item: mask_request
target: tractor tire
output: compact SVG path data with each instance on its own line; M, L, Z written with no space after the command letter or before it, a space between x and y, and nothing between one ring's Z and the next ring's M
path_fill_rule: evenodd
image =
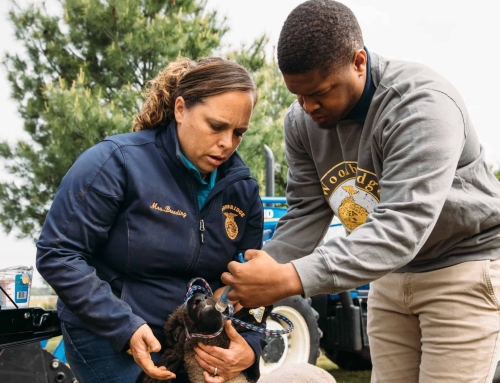
M311 306L311 300L303 298L299 296L294 296L277 302L274 306L273 312L284 316L291 320L294 325L294 329L290 334L280 335L266 335L267 346L263 349L260 361L260 369L262 377L267 375L281 366L285 364L298 363L309 363L315 365L316 361L320 354L319 342L322 335L318 325L319 314ZM280 329L287 328L287 325L274 318L268 317L266 328L271 329Z

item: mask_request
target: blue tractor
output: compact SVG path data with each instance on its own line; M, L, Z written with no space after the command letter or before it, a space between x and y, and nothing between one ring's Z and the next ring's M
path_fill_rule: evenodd
M295 323L295 330L287 336L268 336L268 346L264 349L261 361L261 369L264 374L286 363L307 362L314 364L319 356L321 347L331 360L344 369L351 370L371 369L368 338L366 333L368 284L357 289L339 294L324 294L306 299L299 296L290 297L276 303L274 311L289 317ZM274 233L278 221L286 212L286 197L263 197L262 201L264 205L264 243L271 238ZM346 236L341 222L334 218L325 239L334 236ZM281 328L282 324L269 320L267 326L273 328Z

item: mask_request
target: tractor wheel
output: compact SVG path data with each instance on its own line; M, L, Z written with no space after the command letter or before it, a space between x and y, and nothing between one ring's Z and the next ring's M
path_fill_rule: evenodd
M303 299L301 296L294 296L277 302L274 306L273 312L284 316L291 320L294 325L294 329L290 334L280 335L266 335L267 346L263 349L260 361L260 367L261 375L265 376L284 364L295 363L309 363L314 365L320 353L319 344L321 332L318 326L318 314L311 306L311 299ZM287 328L287 324L269 316L266 328L271 329L279 329Z

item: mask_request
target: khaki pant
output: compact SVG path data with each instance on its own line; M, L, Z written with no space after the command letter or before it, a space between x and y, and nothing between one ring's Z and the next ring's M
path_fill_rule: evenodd
M500 344L500 261L486 261L468 262L447 268L425 273L392 273L371 284L368 303L368 330L373 367L371 382L431 383L440 382L458 383L491 382L499 358Z

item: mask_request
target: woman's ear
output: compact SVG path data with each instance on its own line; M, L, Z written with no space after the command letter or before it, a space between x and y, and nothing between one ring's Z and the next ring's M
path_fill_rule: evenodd
M176 98L174 108L174 113L175 119L178 124L182 122L183 117L186 110L185 99L184 101L183 97L180 96Z

